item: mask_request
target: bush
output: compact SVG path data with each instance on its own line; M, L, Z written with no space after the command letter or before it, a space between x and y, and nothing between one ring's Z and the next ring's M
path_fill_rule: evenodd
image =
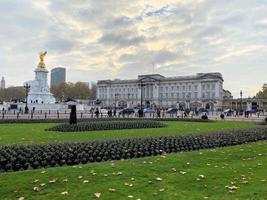
M73 165L112 160L128 159L149 156L159 155L163 153L169 153L221 147L259 141L267 139L267 129L264 127L255 127L250 129L238 130L208 134L180 136L156 137L128 139L101 141L96 141L72 143L53 144L25 145L0 146L0 171L2 172L52 167L66 165Z
M102 130L110 130L131 129L150 128L154 128L165 127L166 125L156 121L148 120L133 120L121 121L115 120L117 121L100 121L84 122L77 124L65 124L59 125L45 130L50 131L71 132L91 131Z
M267 124L267 116L265 119L265 123Z

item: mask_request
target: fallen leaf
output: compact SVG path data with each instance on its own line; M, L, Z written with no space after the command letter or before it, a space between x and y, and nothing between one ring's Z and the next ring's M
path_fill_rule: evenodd
M41 189L39 187L35 187L32 189L36 192L39 192Z
M55 179L50 180L49 183L56 183L58 179L55 178Z
M36 179L32 181L32 183L36 183L40 180Z
M133 196L132 195L128 195L128 198L133 198Z
M98 198L100 198L101 194L102 193L94 193L94 195Z
M184 171L180 171L180 174L184 175L184 174L188 173Z
M88 180L84 180L83 183L88 183L89 181Z
M68 195L69 194L68 191L63 191L65 192L61 192L61 195Z
M174 168L170 169L174 172L178 171Z
M166 190L163 188L162 188L158 191L163 192Z
M20 197L16 200L25 200L25 198L24 197Z
M204 175L199 175L198 177L202 179L206 178L205 177Z
M109 188L110 193L111 192L115 192L117 190L113 188Z
M163 179L159 177L157 177L156 180L158 181L162 181Z

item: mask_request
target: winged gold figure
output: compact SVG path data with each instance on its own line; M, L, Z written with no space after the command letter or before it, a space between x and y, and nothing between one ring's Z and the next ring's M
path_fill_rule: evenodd
M39 54L40 61L38 65L40 68L45 68L45 66L46 66L44 62L44 58L47 54L47 51L41 51Z

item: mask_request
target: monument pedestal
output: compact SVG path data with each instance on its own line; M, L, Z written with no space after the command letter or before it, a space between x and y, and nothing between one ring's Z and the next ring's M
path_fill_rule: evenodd
M47 81L47 76L48 72L46 69L39 66L35 69L35 80L30 81L26 82L30 85L30 91L28 95L28 103L50 104L54 104L55 103L55 99L52 93L50 93L50 92Z

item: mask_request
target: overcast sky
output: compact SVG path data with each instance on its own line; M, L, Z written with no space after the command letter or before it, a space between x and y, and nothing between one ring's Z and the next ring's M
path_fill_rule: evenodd
M190 75L201 72L221 72L224 78L224 88L230 90L235 97L239 97L239 93L242 88L244 96L253 96L267 80L267 0L138 0L74 0L70 1L62 0L0 0L0 76L5 76L7 85L21 85L26 81L34 78L33 70L39 62L38 53L42 50L47 50L48 54L45 60L48 70L56 66L63 66L67 68L67 81L96 81L100 79L110 79L119 78L124 79L135 78L140 74L152 73L154 64L154 73L159 73L165 76L171 76Z

